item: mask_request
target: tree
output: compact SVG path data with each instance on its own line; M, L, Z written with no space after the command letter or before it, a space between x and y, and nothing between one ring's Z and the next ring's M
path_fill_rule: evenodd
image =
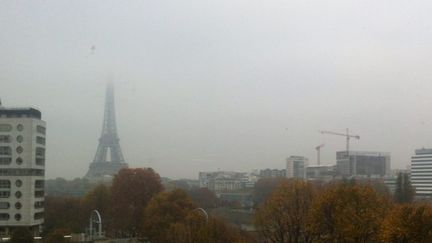
M167 242L171 225L176 223L183 222L190 212L197 208L197 207L184 191L180 189L175 189L170 192L163 192L155 196L149 203L144 212L144 217L145 221L142 230L142 235L150 238L151 242Z
M380 238L382 242L407 243L423 243L432 242L432 207L428 205L420 205L404 204L395 206L387 215L384 220L381 229Z
M48 234L43 241L45 243L65 243L70 242L69 240L64 238L65 235L69 235L70 233L71 232L65 229L56 229L56 230Z
M119 236L136 236L143 223L142 213L152 197L163 190L160 177L152 168L145 169L141 168L135 169L123 169L114 177L111 189L112 201L111 200L112 233Z
M88 221L84 214L82 212L81 202L80 198L68 197L53 197L47 196L45 199L45 231L48 232L52 231L58 228L62 228L74 232L83 232Z
M287 179L283 177L279 177L275 178L263 178L259 179L255 185L253 193L254 201L256 206L258 206L262 204L270 195L277 187L280 184L285 181L287 181Z
M400 203L411 203L413 200L415 194L415 190L414 188L411 184L410 179L408 173L401 173L403 172L399 173L396 182L396 187L394 195L394 198L395 202Z
M97 210L101 215L104 228L111 228L112 223L111 216L110 205L111 207L111 192L110 188L103 184L100 184L90 191L82 198L81 202L82 208L81 212L86 219L89 219L92 211Z
M20 228L16 228L12 233L10 243L33 243L34 241L32 233L30 230L24 227L18 227Z
M259 232L267 242L282 243L288 242L292 243L305 242L312 242L313 238L308 229L308 220L311 204L316 194L312 184L299 180L295 180L293 181L286 181L281 184L270 197L257 211L255 217L255 224Z
M238 228L229 225L222 221L212 217L197 209L197 205L190 199L186 192L180 189L176 189L170 192L163 192L154 197L149 203L144 213L145 222L143 226L142 235L148 237L151 242L162 243L190 243L194 242L207 243L223 243L227 242L240 243L253 242L247 238L245 233L241 232Z
M352 185L343 183L341 184L332 185L318 197L313 204L310 215L311 231L316 238L315 242L377 242L379 229L383 219L391 205L390 200L379 194L369 185Z
M201 243L227 243L225 242L239 243L254 242L254 239L246 233L241 231L236 227L229 225L223 221L210 216L208 220L203 219L203 215L196 211L192 211L186 218L186 221L172 224L170 228L170 233L168 236L167 242L184 243L200 242Z
M198 206L206 209L218 207L217 206L219 203L219 201L214 192L213 192L206 188L192 188L192 189L187 191L187 192L190 197Z

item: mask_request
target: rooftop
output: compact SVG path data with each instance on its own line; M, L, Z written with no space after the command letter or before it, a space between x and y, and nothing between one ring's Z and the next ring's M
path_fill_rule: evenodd
M41 113L38 109L30 107L19 107L21 108L13 107L6 107L0 106L0 117L13 118L20 118L25 117L32 118L41 119Z

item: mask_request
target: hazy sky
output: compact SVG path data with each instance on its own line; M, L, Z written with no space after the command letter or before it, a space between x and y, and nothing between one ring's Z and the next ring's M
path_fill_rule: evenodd
M323 164L335 164L335 151L345 149L345 138L317 133L322 129L342 132L348 127L362 139L352 142L351 149L392 152L392 168L405 168L415 148L432 146L432 14L432 1L370 0L182 0L93 1L63 0L37 1L1 0L0 5L0 96L6 106L36 106L43 112L43 119L48 123L47 178L62 177L70 178L83 176L94 156L101 131L106 80L115 81L117 120L120 141L125 158L131 167L153 167L163 176L174 178L195 178L200 170L245 170L266 168L285 168L285 158L291 155L305 155L315 164L316 158L315 146L325 143L322 153Z

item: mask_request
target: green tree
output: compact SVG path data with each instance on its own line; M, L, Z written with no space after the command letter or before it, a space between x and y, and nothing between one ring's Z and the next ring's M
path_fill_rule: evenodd
M400 203L411 203L413 200L415 194L415 190L411 183L408 173L402 173L402 172L398 174L396 182L396 190L395 188L394 198L395 202Z

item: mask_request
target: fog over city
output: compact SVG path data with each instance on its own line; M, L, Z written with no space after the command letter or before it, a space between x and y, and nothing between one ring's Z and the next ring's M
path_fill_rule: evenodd
M35 0L31 1L0 1L0 97L4 106L33 106L39 108L47 125L47 178L63 177L72 178L84 176L95 154L102 127L106 81L114 81L118 135L126 162L132 167L153 167L161 176L173 178L197 178L199 171L226 170L245 171L268 168L284 168L286 158L292 155L305 155L312 164L316 163L316 146L324 143L321 153L321 164L335 164L335 152L345 150L345 138L320 134L319 130L342 132L347 128L362 139L351 141L351 150L392 152L392 168L405 168L416 148L432 147L432 58L432 1L371 1L335 0L323 1L301 0L213 0L113 1Z

